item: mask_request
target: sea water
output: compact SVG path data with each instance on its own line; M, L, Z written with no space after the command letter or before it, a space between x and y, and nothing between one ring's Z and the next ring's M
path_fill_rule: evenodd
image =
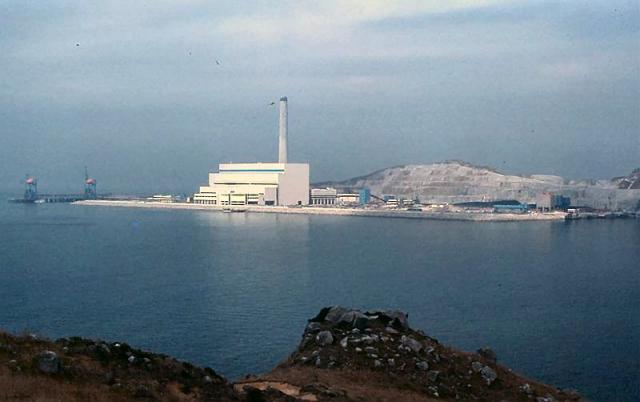
M485 223L352 217L253 214L101 207L64 204L20 205L0 200L0 329L14 332L29 331L49 337L78 336L116 340L212 368L231 379L268 370L295 349L307 320L322 307L337 304L364 309L391 308L408 311L410 324L449 345L470 351L490 345L502 363L525 375L562 388L575 388L594 400L629 401L640 400L640 222L636 220L599 220L566 222L508 222Z

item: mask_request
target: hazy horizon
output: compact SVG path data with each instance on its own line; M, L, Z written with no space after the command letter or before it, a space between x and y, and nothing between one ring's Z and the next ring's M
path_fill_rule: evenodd
M42 191L81 191L85 165L98 181L99 191L128 192L194 192L222 162L274 161L277 155L277 99L283 95L289 96L290 160L311 163L311 181L342 180L391 166L459 159L478 165L489 165L506 174L555 174L571 179L623 176L640 166L640 5L634 1L559 2L489 1L407 1L390 4L381 1L281 2L222 3L157 1L88 3L43 1L35 3L9 1L0 5L0 70L0 192L20 192L25 172L38 176Z

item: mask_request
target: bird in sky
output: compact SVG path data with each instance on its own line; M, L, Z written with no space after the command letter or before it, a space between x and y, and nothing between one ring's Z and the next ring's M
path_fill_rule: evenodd
M78 43L76 43L76 47L79 47L81 45Z
M271 106L275 105L275 102L272 101L269 105Z
M221 64L219 60L216 60L216 64L218 65L222 65Z

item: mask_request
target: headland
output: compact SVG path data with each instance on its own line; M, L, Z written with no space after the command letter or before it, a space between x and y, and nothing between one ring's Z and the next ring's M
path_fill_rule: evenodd
M441 344L421 331L410 327L407 313L395 310L362 311L333 306L324 308L308 321L299 344L293 353L268 373L248 376L234 383L226 379L210 368L201 368L165 355L140 350L122 342L110 342L72 337L52 341L28 334L16 336L0 332L0 400L27 401L64 400L69 402L90 400L105 401L152 400L157 401L288 401L448 401L465 400L488 401L531 401L542 402L583 400L576 391L559 389L521 376L499 363L496 353L487 347L474 352L460 351Z

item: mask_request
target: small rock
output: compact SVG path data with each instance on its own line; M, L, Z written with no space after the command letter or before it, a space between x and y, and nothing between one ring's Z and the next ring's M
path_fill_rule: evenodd
M410 337L403 335L401 338L401 345L411 350L415 353L419 353L420 351L423 347L421 343L411 337Z
M438 397L439 397L438 388L434 386L429 386L428 389L432 394L433 396Z
M339 323L338 322L343 315L349 311L345 308L341 306L332 306L329 310L324 318L325 321L328 321L333 324Z
M472 362L471 367L474 373L475 372L479 372L483 369L484 365L481 363L477 361L473 361L475 362Z
M380 312L379 315L383 315L389 317L391 320L391 326L397 329L407 330L409 328L408 319L408 315L401 311L395 310L385 310L387 311Z
M133 355L132 355L127 358L129 359L127 359L130 364L134 364L136 360L136 357Z
M212 383L212 379L211 377L207 375L207 377L206 375L203 379L203 381L206 383Z
M386 327L385 330L387 333L392 334L400 334L398 333L400 332L395 329L391 327Z
M373 337L368 335L361 337L360 341L368 345L370 345L374 343L375 341Z
M366 315L362 314L362 315L356 317L353 323L353 326L357 328L365 331L370 329L369 327L371 321L372 321L369 316L368 318Z
M331 332L327 330L319 332L316 336L316 344L321 345L319 346L324 346L332 344L334 340L333 336Z
M304 336L300 344L299 349L302 350L306 349L306 348L309 344L312 341L313 337L312 335L307 335L305 336Z
M480 372L480 373L482 377L488 385L491 385L497 378L497 373L492 369L488 366L484 366Z
M389 358L387 361L388 365L392 367L395 366L395 360L393 358Z
M311 357L316 357L320 355L320 351L318 350L314 350L312 353Z
M341 347L346 349L348 345L348 337L345 337L341 339L340 344Z
M373 353L377 353L377 349L373 347L369 346L368 346L364 348L365 352L370 353L370 354Z
M536 398L536 402L557 402L557 400L552 396L548 394L546 396L542 397L538 397Z
M356 353L357 351L358 353L363 351L360 347L356 347L355 349Z
M360 332L361 331L357 328L353 328L351 332L354 334L359 334Z
M379 368L383 367L383 364L381 360L377 359L375 359L374 362L374 367Z
M39 370L44 373L51 374L55 374L61 371L61 365L60 361L55 352L51 351L42 351L37 357L37 365Z
M336 323L337 325L344 324L351 327L355 327L363 329L367 326L361 328L360 326L356 325L356 321L359 319L367 320L367 316L359 311L355 310L350 310L352 311L348 311L340 316Z
M420 361L416 363L416 366L417 368L425 371L429 369L429 365L428 362L424 361Z
M313 333L318 332L321 328L321 324L317 322L309 322L306 328L305 327L305 332L309 333Z
M523 384L525 385L520 386L520 390L524 393L528 395L530 395L533 393L533 389L531 387L528 383Z
M428 380L432 382L436 382L439 376L440 372L441 371L435 370L431 370L427 372L427 376Z

